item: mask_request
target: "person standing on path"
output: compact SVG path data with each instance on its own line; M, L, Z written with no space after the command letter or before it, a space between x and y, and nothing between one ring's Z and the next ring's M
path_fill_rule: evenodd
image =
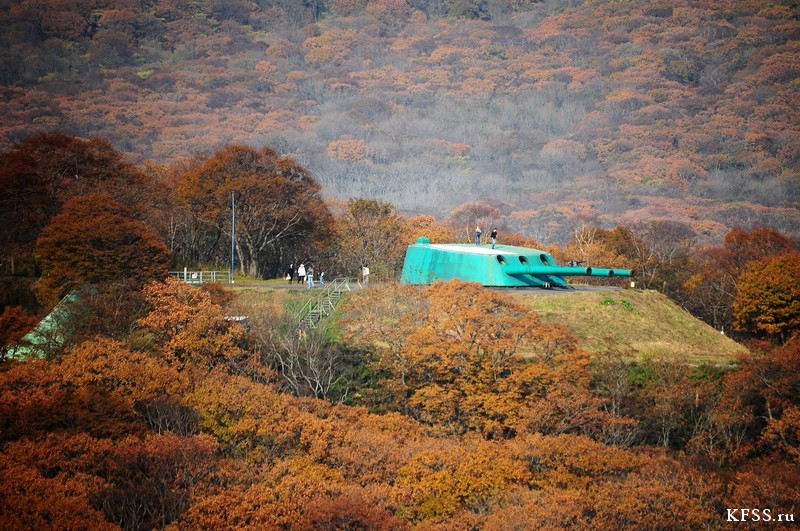
M297 274L297 283L300 284L304 282L306 274L306 270L304 265L305 264L301 263L298 269Z
M294 268L293 263L290 263L287 269L287 274L286 276L289 284L291 284L294 276Z
M492 249L495 249L497 238L497 234L498 232L496 226L492 231L490 235L492 244Z
M308 266L310 267L307 270L307 289L313 288L314 284L314 271L312 266Z
M362 268L362 274L364 286L369 284L369 279L370 273L368 265L365 264Z
M482 233L480 228L479 225L476 225L475 234L475 242L477 246L481 246L481 235Z

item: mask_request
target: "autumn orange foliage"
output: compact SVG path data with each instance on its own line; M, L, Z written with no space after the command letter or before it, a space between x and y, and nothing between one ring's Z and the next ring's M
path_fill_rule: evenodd
M140 286L152 280L163 280L167 275L170 253L152 229L144 223L133 218L123 206L115 202L111 196L102 194L92 194L73 198L42 232L37 241L35 252L42 265L43 275L39 291L46 301L56 301L78 286L108 282L125 283Z
M712 458L706 465L630 436L612 439L622 421L634 435L638 419L644 430L683 413L682 396L671 391L689 385L680 367L642 366L640 390L630 395L608 395L613 376L636 368L606 361L595 367L566 330L545 325L506 295L455 281L426 287L393 285L352 294L341 330L341 341L356 342L364 351L368 376L352 399L364 405L336 404L281 392L276 375L261 365L244 329L227 321L208 293L188 285L153 283L145 288L148 310L134 343L97 337L71 348L58 360L3 364L0 371L1 491L9 509L0 513L0 524L10 528L22 522L80 523L92 527L249 527L410 529L434 527L504 529L512 521L524 526L557 528L575 526L609 529L673 526L710 527L721 525L727 504L742 504L751 499L788 511L797 467L797 404L789 366L796 355L796 340L730 374L706 423L699 416L692 443L684 448L694 456ZM723 424L725 415L740 414L747 446L709 446L736 423ZM651 397L660 410L640 414L631 399L647 407ZM766 479L785 486L784 495L770 495ZM753 451L770 463L742 465ZM752 412L769 410L772 419L760 424ZM673 430L688 429L678 421Z
M0 362L0 529L715 529L727 527L728 508L757 507L792 515L800 498L800 427L797 257L797 181L800 156L798 6L791 2L541 2L521 0L389 0L154 2L18 0L0 8L0 79L4 87L0 141L0 270L11 277L0 293L0 347L20 338L38 310L20 286L37 280L45 307L82 285L76 336L50 359ZM422 287L395 284L405 247L423 235L442 242L470 241L475 224L500 228L501 242L549 249L558 259L634 268L638 287L660 290L724 333L751 340L751 353L731 367L687 366L660 359L632 361L616 350L591 358L565 328L545 324L534 312L501 293L457 281ZM337 321L314 337L295 334L288 308L256 307L268 314L243 325L225 319L234 292L162 282L168 265L226 265L233 232L237 265L247 276L281 276L290 262L309 259L347 277L368 263L382 286L348 294ZM334 392L276 358L290 350L309 370L326 363L344 383ZM331 215L335 199L357 197Z

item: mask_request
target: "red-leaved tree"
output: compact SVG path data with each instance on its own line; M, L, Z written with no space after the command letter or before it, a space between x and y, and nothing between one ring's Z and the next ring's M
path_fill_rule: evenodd
M66 204L62 213L54 217L52 223L44 229L36 244L35 253L41 264L43 274L39 289L40 297L51 302L62 297L71 290L81 285L111 283L127 283L138 287L151 280L166 278L170 258L169 251L149 226L133 218L127 209L105 194L91 194L77 197Z

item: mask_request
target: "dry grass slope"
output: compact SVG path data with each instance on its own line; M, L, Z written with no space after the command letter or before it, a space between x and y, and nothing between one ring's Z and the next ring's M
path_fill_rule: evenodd
M579 345L591 352L602 352L608 350L616 350L636 358L671 359L693 364L698 363L729 364L748 352L746 348L693 316L673 303L664 295L655 291L625 290L621 291L577 291L567 292L560 296L527 292L513 295L527 304L546 321L562 322L568 326L579 339Z
M692 364L707 363L727 365L736 361L739 356L748 354L746 348L693 316L656 291L631 289L589 290L578 289L574 291L545 292L537 290L505 291L513 298L526 304L544 320L565 324L578 339L580 346L593 354L613 350L635 359L670 359ZM255 286L237 286L235 310L244 315L278 318L287 313L293 314L304 304L312 292L302 289L275 289L276 285Z

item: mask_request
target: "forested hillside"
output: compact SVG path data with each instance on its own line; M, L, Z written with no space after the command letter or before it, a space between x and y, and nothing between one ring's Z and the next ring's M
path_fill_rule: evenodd
M299 333L287 303L289 289L233 295L216 287L152 282L133 297L136 312L112 312L114 299L106 298L105 312L67 348L45 360L0 362L0 525L3 529L46 528L134 529L401 529L484 530L527 529L727 529L731 522L797 522L800 409L799 339L755 348L735 366L695 365L655 357L633 362L620 347L590 355L564 325L546 322L519 300L478 285L453 281L429 286L387 285L356 291L345 299L337 326ZM241 311L250 315L246 328L223 318ZM116 321L116 332L97 325Z
M273 148L310 169L328 198L373 197L392 203L402 210L448 215L458 206L475 201L492 210L494 219L503 226L544 243L563 243L584 223L606 227L663 218L682 223L697 240L719 243L731 227L769 225L791 236L798 236L798 163L800 159L800 8L791 1L735 1L479 0L319 0L300 2L273 0L214 0L209 2L77 0L0 0L1 148L6 149L34 132L60 131L74 136L104 138L137 164L170 165L191 154L209 154L231 144Z

